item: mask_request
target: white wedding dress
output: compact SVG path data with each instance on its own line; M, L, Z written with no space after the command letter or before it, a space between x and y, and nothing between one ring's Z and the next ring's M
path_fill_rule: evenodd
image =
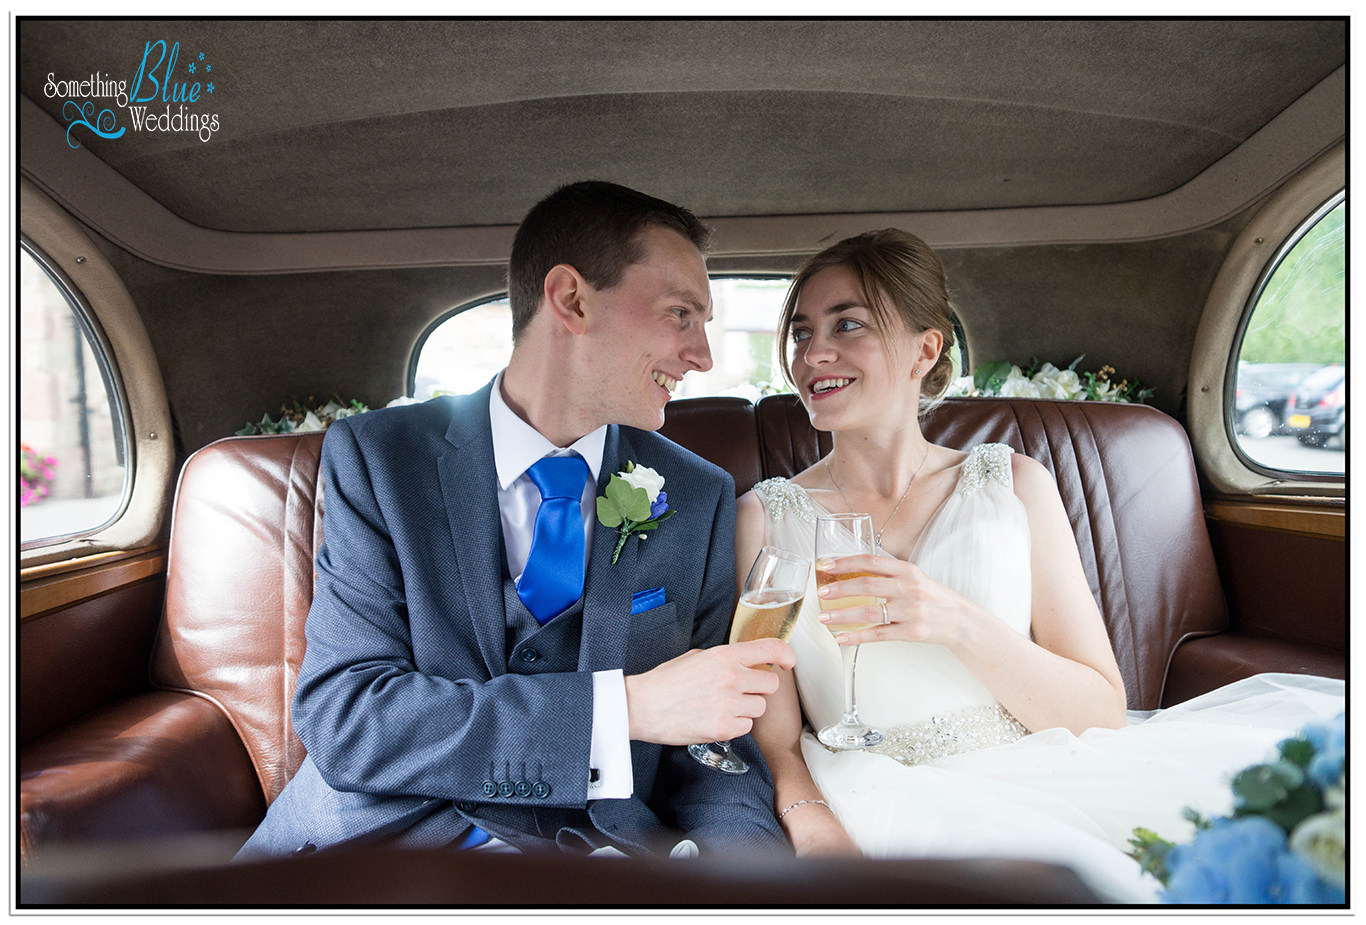
M856 690L860 718L889 736L876 750L831 752L807 729L800 742L807 765L827 802L866 856L878 858L1025 858L1069 865L1103 899L1128 903L1156 901L1160 885L1125 854L1133 827L1143 826L1176 843L1190 840L1195 828L1180 813L1188 805L1211 817L1232 811L1231 778L1238 771L1273 755L1276 743L1309 722L1333 717L1345 707L1343 681L1284 674L1251 677L1163 711L1131 712L1125 730L1090 729L1078 737L1060 727L1027 734L951 651L944 646L896 641L862 645L857 659ZM963 464L957 488L930 520L910 557L926 574L986 608L1022 634L1030 634L1030 538L1024 506L1013 493L1009 446L989 444L977 447ZM806 717L816 730L839 721L843 711L843 662L832 635L819 621L813 576L791 643L797 655L796 680ZM802 488L785 479L770 479L754 487L767 512L767 543L813 557L815 516L823 511Z

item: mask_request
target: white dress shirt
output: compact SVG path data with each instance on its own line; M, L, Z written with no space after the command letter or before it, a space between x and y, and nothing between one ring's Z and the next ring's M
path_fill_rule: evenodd
M544 456L580 455L587 463L593 477L586 481L581 503L585 537L585 574L596 518L596 487L602 464L607 427L598 428L566 448L557 447L509 408L501 394L502 373L498 374L491 392L489 409L501 524L509 571L515 581L520 578L530 552L536 515L541 501L540 492L525 471ZM633 792L633 772L629 743L629 726L623 671L618 669L593 672L593 712L589 764L597 773L597 779L587 783L587 799L629 798Z

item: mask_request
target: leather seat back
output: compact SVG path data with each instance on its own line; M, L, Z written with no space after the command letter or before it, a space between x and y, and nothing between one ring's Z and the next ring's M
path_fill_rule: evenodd
M218 705L233 724L250 754L268 804L274 799L301 764L306 753L290 722L290 703L304 650L304 623L314 592L314 559L322 538L322 487L318 470L323 433L236 438L217 441L192 455L183 468L176 494L168 559L166 599L151 668L152 682L159 687L192 693Z

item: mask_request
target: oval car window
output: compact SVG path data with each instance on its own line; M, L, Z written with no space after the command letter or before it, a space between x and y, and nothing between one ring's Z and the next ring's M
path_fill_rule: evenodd
M1345 332L1345 201L1340 201L1303 225L1265 282L1248 320L1238 354L1229 418L1237 445L1250 461L1267 470L1343 475L1347 432Z
M20 412L20 540L23 547L42 545L98 530L116 517L131 487L121 407L113 393L113 372L94 328L77 301L26 249L19 249L21 369Z
M761 396L789 390L778 366L774 344L777 322L789 281L784 278L749 278L715 277L711 280L714 317L706 327L714 366L706 372L690 372L681 382L675 397L734 395L757 401ZM510 306L505 296L459 310L438 323L420 344L411 389L412 396L421 400L440 394L468 394L483 386L507 364L512 351Z

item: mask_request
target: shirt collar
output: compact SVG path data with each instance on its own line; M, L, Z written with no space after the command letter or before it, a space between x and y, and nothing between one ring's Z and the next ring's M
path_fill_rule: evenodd
M495 379L490 397L489 408L495 466L500 487L505 491L532 465L543 457L551 455L567 455L570 450L578 453L589 465L595 485L599 477L605 445L606 425L597 428L565 448L558 448L550 441L508 407L501 395L501 386L504 370Z

